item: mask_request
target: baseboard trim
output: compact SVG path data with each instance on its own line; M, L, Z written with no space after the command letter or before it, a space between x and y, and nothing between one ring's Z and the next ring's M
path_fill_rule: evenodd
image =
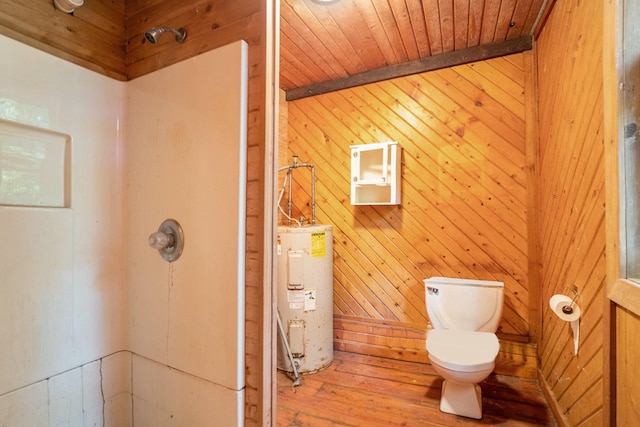
M554 417L558 427L568 427L571 425L569 421L562 413L562 411L558 402L555 398L553 394L552 389L540 369L538 369L537 376L537 380L540 387L547 403Z
M375 319L370 319L339 315L334 315L334 349L355 353L430 364L425 346L427 326L417 327L406 323ZM507 337L500 337L500 352L496 360L495 373L523 378L536 379L538 370L537 355L537 349L535 344L524 342L522 336L513 341Z

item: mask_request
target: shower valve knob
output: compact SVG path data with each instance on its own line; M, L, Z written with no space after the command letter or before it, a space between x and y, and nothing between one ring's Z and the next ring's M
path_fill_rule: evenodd
M149 246L158 250L161 256L168 262L172 262L178 259L182 254L184 243L184 235L181 227L179 223L172 219L166 219L160 226L158 230L150 235L148 241Z
M167 248L173 246L175 238L170 234L168 235L160 231L152 233L149 237L149 245L153 248L158 250Z

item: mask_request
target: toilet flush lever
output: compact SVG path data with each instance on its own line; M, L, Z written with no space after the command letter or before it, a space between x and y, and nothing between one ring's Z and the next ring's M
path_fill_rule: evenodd
M148 242L150 247L158 250L160 254L166 261L171 262L175 261L181 256L184 245L184 237L182 229L179 223L172 219L166 219L160 226L157 232L152 233L149 237Z
M437 296L439 289L432 287L427 287L428 292L432 294L436 294Z

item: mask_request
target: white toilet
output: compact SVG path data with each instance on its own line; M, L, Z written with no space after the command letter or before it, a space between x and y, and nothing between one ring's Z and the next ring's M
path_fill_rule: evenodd
M495 334L502 316L504 284L502 282L438 277L434 277L424 280L425 285L427 313L433 329L429 329L427 333L426 347L432 365L437 373L444 378L439 409L444 412L477 419L482 419L482 407L481 390L478 383L486 379L495 367L495 359L499 350L499 342Z

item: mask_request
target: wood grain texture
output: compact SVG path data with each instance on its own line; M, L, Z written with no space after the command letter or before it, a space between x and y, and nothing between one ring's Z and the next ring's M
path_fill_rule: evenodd
M254 49L258 49L259 31L263 24L263 14L261 10L261 2L254 0L235 0L213 1L193 0L176 3L157 0L153 1L128 1L125 20L126 36L126 63L127 77L131 79L153 71L160 66L167 66L181 60L241 39L246 40ZM144 33L148 28L166 25L185 29L187 33L186 41L181 44L176 43L173 37L167 36L162 38L154 46L145 40Z
M347 316L403 322L419 329L427 325L423 279L432 276L466 277L505 281L505 304L500 333L517 337L529 337L529 305L526 171L525 166L525 126L523 53L416 75L289 102L289 152L316 166L316 214L319 222L334 224L334 313ZM396 140L402 147L402 204L398 206L351 206L349 202L350 186L350 145ZM294 217L309 216L311 182L307 173L294 174Z
M602 27L594 28L594 23L602 24L602 2L557 1L537 44L538 72L539 196L539 259L543 309L542 337L539 347L542 375L557 411L566 425L604 425L604 373L610 368L605 365L604 342L610 335L603 319L606 315L605 210L604 177ZM578 303L582 310L580 325L580 346L578 356L573 355L572 333L569 323L561 322L551 311L547 303L554 293L567 294L574 283L579 289Z
M70 15L54 8L53 2L41 0L28 0L22 1L0 0L0 33L39 49L89 69L119 80L126 80L125 65L125 31L124 26L125 0L99 1L89 1Z
M463 1L415 0L397 1L375 0L344 0L328 5L324 5L304 0L281 0L281 88L287 90L349 77L365 72L486 45L498 44L532 35L539 21L538 16L547 1L541 0L523 1L479 0Z
M616 356L616 362L622 373L629 377L618 382L616 412L618 425L633 425L640 417L640 409L637 405L637 396L640 396L640 386L638 382L633 380L640 377L640 364L637 363L638 350L640 339L640 317L629 310L620 307L616 309L617 335L617 348L620 349Z
M309 84L288 90L286 94L286 99L291 101L305 97L317 95L343 89L415 74L469 63L526 51L532 49L532 40L528 35L520 38L503 42L471 47L411 61L400 64L374 69L327 81Z
M598 320L605 314L600 304L603 267L600 173L597 164L600 126L599 59L599 2L538 1L490 1L448 2L432 0L398 2L353 0L344 9L363 22L346 29L333 12L296 0L283 0L281 88L290 88L366 71L368 67L382 66L502 40L511 40L533 32L536 38L547 24L535 53L542 84L534 102L539 102L540 166L538 219L540 282L531 283L530 235L523 228L532 203L527 201L526 144L522 91L507 82L526 69L517 55L503 59L497 75L511 76L494 82L495 71L465 65L379 86L360 88L316 99L298 110L291 126L291 137L308 143L294 142L292 149L308 149L311 161L321 159L322 218L347 230L336 236L336 247L340 247L335 273L336 313L367 319L389 319L423 327L426 323L421 279L428 274L472 275L483 278L504 277L509 291L502 332L525 338L532 329L530 315L542 309L541 356L544 376L561 411L573 425L601 425L598 369L609 369L600 356L599 336L606 334ZM153 0L90 0L72 16L54 10L51 2L42 0L0 1L0 33L119 80L131 79L242 37L249 42L250 77L248 218L247 229L247 425L261 425L260 410L263 299L262 274L264 183L264 5L256 0L164 2ZM348 201L348 144L395 138L408 147L403 160L403 195L411 200L398 208L351 208ZM569 355L568 332L548 314L546 300L575 280L580 285L585 312L584 349L576 360ZM164 24L187 27L189 41L179 49L166 39L152 49L141 37L146 28ZM309 197L302 194L309 183L302 181L297 201L303 208ZM540 292L541 307L531 307L533 292ZM348 40L346 33L367 35L367 40ZM421 102L433 96L433 105L427 108ZM487 199L494 191L499 198ZM544 6L540 21L536 14Z
M425 344L427 332L426 328L416 328L415 325L385 320L367 319L336 314L334 318L334 349L343 351L393 359L430 364ZM537 347L533 344L526 342L526 337L518 341L513 337L500 336L500 350L496 359L495 373L521 378L536 379L538 370L537 355Z
M528 426L555 426L554 421L535 380L493 374L480 384L483 395L483 420L477 420L444 413L438 409L443 380L434 372L432 367L421 363L360 355L336 351L333 364L324 371L302 377L300 386L293 389L291 380L282 372L278 372L278 391L277 426L458 426L462 425L473 426L500 425L519 427Z

